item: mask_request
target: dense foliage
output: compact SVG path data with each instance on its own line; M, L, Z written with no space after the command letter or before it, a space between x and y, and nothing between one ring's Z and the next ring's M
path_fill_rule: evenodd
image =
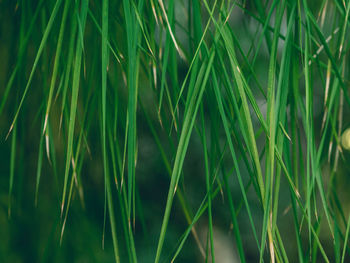
M350 132L344 132L349 124L349 25L350 0L238 0L101 0L50 1L38 0L0 0L0 262L189 262L345 262L350 260L349 231L349 164Z

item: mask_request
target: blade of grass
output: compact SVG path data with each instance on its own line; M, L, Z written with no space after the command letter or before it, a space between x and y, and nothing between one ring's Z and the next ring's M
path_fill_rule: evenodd
M343 250L342 254L341 263L343 263L345 259L345 255L346 247L348 242L350 229L350 217L349 215L346 227L346 232L344 242Z
M37 167L36 182L35 199L35 206L37 206L38 198L38 193L40 181L41 176L42 164L43 155L44 141L44 137L42 136L41 135L39 145L38 158Z
M45 132L46 128L52 100L54 87L56 83L56 81L58 70L59 63L61 52L63 40L64 33L65 31L65 26L67 18L67 16L69 8L70 1L66 1L64 7L61 23L59 35L58 39L57 44L55 59L51 80L48 99L46 111L45 115L45 119L43 129L43 135Z
M15 171L15 166L16 152L17 126L15 123L14 130L14 131L12 135L11 145L10 164L10 168L9 187L9 191L8 214L9 219L11 216L11 202L12 198L13 186Z
M53 9L45 30L39 47L32 67L30 75L23 94L18 107L11 125L7 135L7 138L13 128L14 124L16 121L18 117L19 112L21 108L27 93L36 69L37 65L42 53L47 41L48 36L50 32L56 17L58 11L61 4L62 0L57 0L57 1Z
M75 60L73 76L72 92L70 112L68 132L67 151L66 157L65 172L63 189L63 193L61 205L61 215L62 215L66 197L66 193L69 173L69 169L72 155L73 143L74 130L78 99L79 87L79 83L81 67L82 53L83 46L81 45L81 41L77 41L75 56ZM82 0L81 12L80 17L82 24L82 29L84 29L85 25L88 7L88 0ZM78 39L84 36L78 33Z
M113 244L115 257L115 261L118 263L120 260L117 235L116 230L116 224L114 214L114 209L110 183L109 172L107 168L107 162L106 139L106 102L107 84L107 80L108 58L109 58L107 46L108 38L108 18L109 0L103 0L102 3L102 45L101 56L102 60L101 65L102 85L101 83L102 102L101 100L102 108L102 144L104 176L105 178L105 187L107 194L107 198L108 208L112 233Z
M193 94L189 102L188 110L184 116L183 127L181 133L180 139L173 167L170 185L168 195L164 216L159 239L156 254L155 263L159 262L164 241L167 226L170 215L174 194L176 191L177 185L180 178L183 163L186 153L197 112L202 99L203 94L214 58L215 52L212 52L208 61L207 64L203 64L200 71L205 72L203 79L199 77L194 88ZM203 74L199 74L199 76Z
M201 112L202 132L202 141L204 157L206 183L206 187L208 199L208 218L209 238L209 243L211 254L211 259L213 263L215 262L215 253L214 246L213 231L213 227L212 206L212 196L210 183L211 181L209 169L208 157L207 146L206 138L207 138L205 131L205 126L203 109L203 105L201 105Z

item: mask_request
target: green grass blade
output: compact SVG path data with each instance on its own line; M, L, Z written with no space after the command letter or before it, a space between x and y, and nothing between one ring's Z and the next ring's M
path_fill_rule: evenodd
M199 78L196 83L193 93L189 102L188 110L184 117L184 121L179 143L174 163L168 195L164 216L159 239L158 243L156 256L155 263L159 262L164 241L167 226L170 215L174 194L176 191L177 185L180 178L181 172L182 167L186 153L197 112L202 99L202 97L208 78L214 58L216 52L212 52L208 61L207 64L203 64L200 71L205 72L203 79Z
M62 0L57 0L57 1L52 12L44 33L39 47L32 67L30 75L23 94L11 125L8 134L10 133L13 128L15 122L16 122L18 115L30 86L35 71L42 53L46 44L48 36L50 32L61 4Z
M15 173L15 164L16 154L17 128L16 130L17 125L14 126L14 131L12 136L11 145L10 165L10 169L9 186L9 193L8 214L9 219L11 216L11 202L13 189L13 185Z
M61 205L61 214L62 214L65 202L69 170L70 165L71 161L73 146L73 141L75 121L76 115L78 98L79 88L79 83L81 67L82 53L82 46L80 41L77 42L75 56L75 60L73 76L72 92L70 112L68 132L67 151L65 169L65 175L64 180L63 193ZM83 0L81 10L80 18L82 22L82 26L84 30L85 25L88 7L88 1ZM77 36L82 37L82 34Z
M348 243L350 228L350 216L349 216L346 226L346 232L344 242L343 250L342 254L341 263L343 263L345 259L345 255L346 249Z

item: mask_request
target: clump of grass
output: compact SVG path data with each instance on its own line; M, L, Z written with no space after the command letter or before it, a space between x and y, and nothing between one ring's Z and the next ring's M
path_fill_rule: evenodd
M17 22L4 30L9 39L1 48L13 56L3 65L1 77L0 125L4 142L1 147L5 167L3 180L10 185L0 193L6 193L8 217L15 221L23 216L21 195L32 197L36 206L33 212L54 213L51 244L61 243L61 247L45 247L43 234L33 247L45 255L52 251L63 253L52 261L67 260L65 241L79 246L78 237L69 236L70 223L97 210L97 219L85 219L100 230L89 244L83 247L84 255L89 255L88 246L98 251L106 246L105 256L94 256L96 261L111 257L112 250L116 262L196 260L216 262L219 243L214 232L219 228L233 238L232 249L240 262L346 262L350 252L348 244L350 219L346 187L349 183L348 148L345 130L349 121L349 38L348 34L350 1L232 1L205 0L73 1L20 1L0 3L1 22L5 25L6 18ZM45 260L46 256L37 256L33 253L22 260ZM202 240L198 232L207 232L207 240ZM11 247L2 246L0 250L12 252ZM12 240L14 234L11 229L6 236ZM44 206L44 198L51 201ZM83 224L74 231L83 230ZM73 255L73 261L82 259Z

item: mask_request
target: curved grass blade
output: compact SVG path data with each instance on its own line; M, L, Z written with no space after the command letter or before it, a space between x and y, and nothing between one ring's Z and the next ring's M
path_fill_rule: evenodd
M57 0L57 1L54 7L47 25L43 36L38 50L31 71L30 75L23 94L11 125L7 135L7 138L13 128L15 122L16 122L19 112L21 108L30 85L39 60L46 44L47 39L52 27L54 22L62 0Z
M0 116L3 110L9 94L18 71L22 64L23 59L24 57L25 47L27 47L28 42L34 28L34 25L36 21L42 6L44 0L40 0L33 16L32 17L31 22L29 26L26 30L26 34L23 41L20 41L20 46L19 51L18 60L14 69L8 81L4 92L2 96L0 107ZM22 21L21 22L21 31L24 31L23 26L24 22ZM22 20L23 20L23 16L22 15Z

